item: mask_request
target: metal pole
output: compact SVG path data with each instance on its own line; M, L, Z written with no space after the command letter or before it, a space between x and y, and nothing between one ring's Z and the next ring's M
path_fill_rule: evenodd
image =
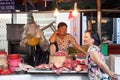
M97 21L98 25L97 23L97 30L101 41L101 15L102 17L101 8L101 0L97 0Z

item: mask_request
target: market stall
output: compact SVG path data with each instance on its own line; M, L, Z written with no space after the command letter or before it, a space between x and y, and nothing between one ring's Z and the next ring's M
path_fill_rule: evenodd
M32 65L28 63L26 64L25 60L22 55L23 54L18 53L10 54L11 52L10 53L6 53L8 57L8 59L7 59L9 64L6 65L10 66L6 69L1 68L0 76L0 80L16 80L14 79L21 80L44 80L42 79L49 80L67 80L65 79L74 80L88 80L87 71L87 67L85 65L85 59L78 58L74 59L74 61L72 58L74 57L70 56L69 56L67 61L67 58L63 53L59 52L60 53L55 56L54 57L53 55L52 59L49 59L49 63L41 63L35 64L35 62L32 62L33 65ZM31 39L31 36L29 31L36 31L40 32L37 25L35 23L31 23L26 25L29 25L29 28L28 26L24 27L25 28L24 30L28 30L28 32L24 32L24 34L27 34L27 38L26 36L23 37L26 37L21 39L24 40L25 40L25 44L23 41L23 45L25 45L24 47L33 47L35 49L37 49L36 44L35 45L31 45L31 43L27 42L26 43L26 38L29 41L28 38ZM22 31L21 31L19 35L16 35L18 39L21 35L21 32L23 32L23 27L23 25L21 25L22 27L21 27L17 25L20 28L22 28ZM35 61L39 62L38 61L37 59L42 59L42 58L37 56L37 58L35 58L34 56ZM51 24L42 29L43 30L49 27L51 28ZM31 48L27 51L33 54L34 53L30 50L33 49ZM38 39L42 40L40 35ZM43 44L41 40L39 45ZM10 27L11 25L6 29L11 29ZM30 62L31 62L32 58L29 58ZM70 51L71 49L70 53L71 52L73 51L75 53L71 48ZM34 26L30 26L31 25L36 25ZM14 38L8 37L12 39ZM41 52L38 54L42 54ZM80 59L78 60L76 60L76 59ZM14 32L16 31L11 31ZM23 47L23 46L19 46L22 47ZM46 47L45 45L45 47L44 50ZM53 57L55 58L54 60ZM37 27L37 31L36 29ZM31 42L33 42L32 40ZM20 47L19 49L21 49ZM70 57L71 59L69 59ZM13 27L13 24L12 25ZM52 29L53 31L53 28ZM43 46L42 47L43 49ZM64 60L61 60L62 59ZM60 62L61 61L63 62ZM51 65L53 66L50 66Z

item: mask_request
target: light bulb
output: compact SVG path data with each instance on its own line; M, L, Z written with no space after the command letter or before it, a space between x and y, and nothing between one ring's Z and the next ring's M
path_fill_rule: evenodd
M57 8L55 8L54 15L55 16L57 16L59 12Z
M73 16L76 17L78 15L77 4L75 1L74 5L74 9L72 13Z
M78 14L78 11L77 10L73 10L72 14L75 18Z

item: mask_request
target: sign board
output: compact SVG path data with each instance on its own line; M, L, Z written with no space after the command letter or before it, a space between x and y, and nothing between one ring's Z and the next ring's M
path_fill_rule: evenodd
M14 0L0 0L0 13L1 13L14 12L15 8Z

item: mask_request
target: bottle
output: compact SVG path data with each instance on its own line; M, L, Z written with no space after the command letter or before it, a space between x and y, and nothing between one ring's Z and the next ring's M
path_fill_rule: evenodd
M8 67L8 61L7 56L7 52L0 52L0 63L3 69L7 69Z

